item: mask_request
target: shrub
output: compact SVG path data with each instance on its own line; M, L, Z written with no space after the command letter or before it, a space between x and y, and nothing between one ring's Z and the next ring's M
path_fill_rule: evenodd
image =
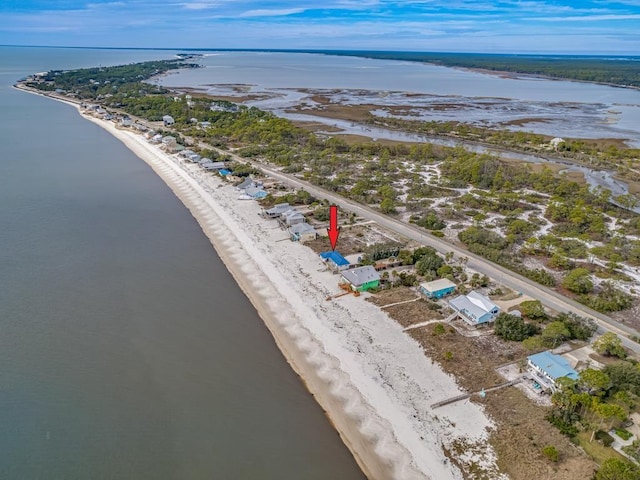
M519 304L518 308L522 314L526 317L531 320L538 321L545 321L548 317L542 304L539 300L532 300L528 301L524 301Z
M628 440L634 435L625 429L621 428L617 429L614 430L617 436L624 440Z
M562 286L567 289L575 293L584 294L591 292L593 289L593 283L591 279L589 270L582 268L575 268L568 273L562 281Z
M559 458L559 453L555 446L550 445L546 445L542 450L543 455L547 458L553 462L558 462Z
M563 434L570 437L574 437L578 434L578 430L576 426L572 423L567 421L560 417L555 415L552 413L546 417L547 421L548 421L554 426Z
M609 434L606 432L602 430L598 430L595 435L596 440L606 447L608 447L614 442L614 438Z
M436 335L441 335L446 333L446 330L443 324L437 323L439 324L436 324L433 330L433 334Z
M624 292L616 288L609 282L604 282L596 295L584 295L579 298L581 302L597 311L605 313L623 310L630 307L633 301L632 297Z
M600 354L607 356L615 356L622 359L626 358L626 352L619 337L614 332L608 332L604 334L593 343L593 349Z
M495 321L494 327L494 331L496 335L505 340L514 341L522 341L539 333L539 329L534 325L526 323L522 318L512 315L503 312L499 314Z

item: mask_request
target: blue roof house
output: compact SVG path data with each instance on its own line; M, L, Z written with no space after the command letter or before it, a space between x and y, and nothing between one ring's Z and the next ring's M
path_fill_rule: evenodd
M336 271L340 271L345 270L349 268L350 262L343 257L339 252L335 251L330 251L326 252L320 253L320 257L326 262L330 269Z
M536 381L552 391L557 390L556 382L558 378L566 377L576 381L579 375L577 371L573 369L565 358L559 355L553 354L549 351L545 351L527 357L528 361L529 370Z
M226 176L232 173L231 172L231 171L227 169L221 169L220 168L219 173L221 176Z

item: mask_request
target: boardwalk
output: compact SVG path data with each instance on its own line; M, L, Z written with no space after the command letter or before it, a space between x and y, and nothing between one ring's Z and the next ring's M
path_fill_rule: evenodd
M469 398L474 395L478 395L482 396L483 394L520 383L522 381L522 377L514 380L504 383L488 389L466 394L462 394L454 397L437 402L431 405L432 410L433 409L456 402L462 400Z

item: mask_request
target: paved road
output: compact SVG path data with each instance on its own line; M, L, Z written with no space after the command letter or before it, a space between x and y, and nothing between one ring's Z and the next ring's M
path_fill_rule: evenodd
M507 269L480 257L447 241L424 232L419 228L392 218L366 206L354 202L334 193L288 174L282 173L268 165L198 142L200 147L216 150L222 155L230 155L234 160L245 163L249 162L269 176L295 188L301 188L318 198L325 199L368 220L374 221L384 227L422 244L431 246L442 254L452 252L459 257L466 257L468 267L528 296L538 299L546 306L557 311L573 312L597 321L599 334L610 330L620 335L625 346L634 351L640 353L640 345L628 339L628 335L639 335L639 332L556 292ZM158 125L137 118L137 122L155 129ZM61 98L68 102L68 98Z
M598 323L600 333L612 331L620 335L625 346L634 351L640 353L640 345L628 339L627 335L639 335L637 331L556 292L505 268L490 262L445 240L426 233L419 228L383 214L369 207L356 203L341 196L288 174L282 173L272 167L259 162L231 154L232 158L237 161L250 163L261 170L267 175L293 187L303 189L318 198L324 198L342 208L353 212L363 218L374 221L384 227L422 244L431 246L442 254L452 252L458 257L468 257L467 267L486 275L515 290L539 300L548 307L557 311L568 312L574 312L582 316L594 319ZM230 153L220 149L221 155Z

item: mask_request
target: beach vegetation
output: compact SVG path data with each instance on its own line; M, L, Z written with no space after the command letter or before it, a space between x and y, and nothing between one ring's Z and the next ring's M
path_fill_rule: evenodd
M606 332L593 343L593 349L600 354L607 356L614 356L623 359L627 356L626 351L623 346L620 338L614 332Z
M568 175L559 175L545 166L539 168L469 151L462 147L445 147L428 144L412 144L351 141L336 137L321 137L283 118L257 108L215 99L194 91L190 97L147 82L152 76L175 69L196 66L182 59L91 69L49 72L44 82L29 84L34 88L49 90L60 88L76 96L151 122L159 122L165 114L176 119L170 134L181 136L179 142L185 145L201 142L207 145L207 158L223 158L225 149L244 157L268 163L321 187L389 214L406 214L409 221L444 238L461 241L469 251L546 286L554 287L558 284L575 295L577 300L601 312L627 310L634 301L618 284L635 281L623 272L625 265L640 265L640 216L628 210L638 203L634 195L613 198L606 189L592 189ZM452 122L422 122L385 117L381 120L371 116L370 123L385 122L385 127L473 140L525 151L547 151L548 139L541 135L506 130L499 131ZM618 174L633 179L629 167L640 155L640 150L620 147L606 148L595 142L565 138L554 153L592 166L618 169ZM441 272L425 259L419 269L428 277L448 275L460 280L464 272ZM236 175L259 175L254 167L242 163L233 165ZM297 197L277 200L296 204L312 204L313 199ZM419 261L402 253L398 257L406 266ZM594 275L608 280L600 283L594 282ZM320 210L315 218L321 220L324 211Z

